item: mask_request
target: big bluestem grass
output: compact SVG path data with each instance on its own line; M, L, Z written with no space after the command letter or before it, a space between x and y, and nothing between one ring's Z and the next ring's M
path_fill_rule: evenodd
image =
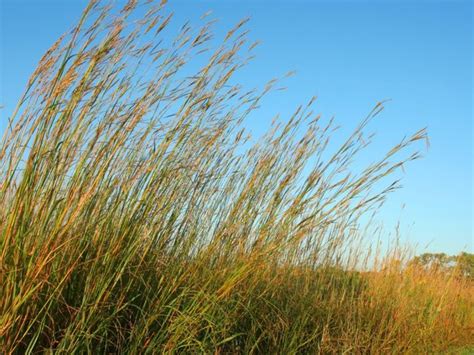
M360 229L360 218L374 211L399 184L392 174L419 155L412 145L427 138L423 129L402 141L356 174L350 165L371 142L365 127L384 107L379 102L348 138L337 145L331 140L335 128L333 121L325 122L312 110L314 99L296 109L291 117L275 120L269 132L253 144L245 128L245 119L254 117L263 97L278 83L272 79L262 90L249 90L235 83L234 76L252 56L253 43L248 43L243 20L218 43L212 34L213 20L194 30L188 23L176 30L165 4L130 0L123 8L92 0L75 27L48 50L32 75L0 142L0 311L0 342L4 353L62 352L187 353L378 353L444 349L455 344L468 345L473 325L473 287L468 281L454 276L395 266L391 254L373 259Z

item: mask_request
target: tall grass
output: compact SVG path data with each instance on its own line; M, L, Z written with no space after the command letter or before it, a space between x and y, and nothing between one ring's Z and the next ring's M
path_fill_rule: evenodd
M325 122L312 111L314 99L296 109L292 117L274 121L271 130L255 144L244 129L246 119L254 117L262 99L278 82L272 80L261 90L247 90L234 82L234 74L250 60L255 45L247 42L244 20L229 32L217 45L211 31L213 21L204 22L197 30L186 24L175 31L166 5L132 0L121 8L91 0L75 28L47 51L30 79L0 143L0 280L0 345L5 353L29 353L43 351L102 353L118 352L215 353L341 353L374 353L444 349L455 344L468 345L473 325L473 287L465 279L396 265L390 255L375 262L373 271L359 272L374 259L362 241L361 217L376 210L398 183L391 176L406 163L419 157L412 144L427 138L424 129L402 141L357 174L350 165L371 140L364 132L368 123L384 108L380 102L347 139L333 149L334 122Z

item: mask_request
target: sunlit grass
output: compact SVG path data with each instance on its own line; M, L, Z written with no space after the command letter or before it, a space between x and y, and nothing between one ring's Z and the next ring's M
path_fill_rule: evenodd
M368 122L384 108L380 102L338 148L331 151L334 123L324 121L312 111L313 100L297 109L292 117L276 121L268 134L252 145L243 121L257 109L263 96L273 89L277 81L270 81L261 92L236 85L233 78L250 57L253 45L246 40L243 20L217 46L211 34L212 20L196 30L185 24L176 34L169 30L170 18L164 6L131 1L121 10L93 0L86 9L78 25L47 52L35 70L0 143L0 256L1 276L0 303L0 342L4 353L54 350L66 353L157 352L222 353L376 353L416 351L422 349L440 350L472 342L474 289L471 282L455 276L422 270L395 262L399 257L371 255L359 224L361 216L376 210L398 183L391 175L406 163L419 157L415 144L427 138L424 129L405 139L357 174L351 170L351 163L371 141L364 132ZM197 57L203 67L192 66Z

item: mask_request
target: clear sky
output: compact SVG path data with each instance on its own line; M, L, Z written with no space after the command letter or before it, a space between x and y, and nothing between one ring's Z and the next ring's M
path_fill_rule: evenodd
M220 20L215 31L225 31L243 17L250 16L250 38L262 40L254 62L239 75L239 80L250 87L261 85L268 79L296 69L297 75L286 82L288 90L266 99L260 114L262 120L252 123L256 131L262 128L277 111L286 114L315 94L319 97L316 107L325 117L335 115L339 124L351 128L364 117L378 100L391 99L381 117L370 127L378 134L378 139L370 151L374 158L379 156L384 146L397 143L403 136L428 126L431 145L424 158L408 166L403 177L404 188L394 193L380 216L389 231L400 219L404 238L419 245L422 250L456 253L462 250L473 251L473 123L473 80L473 6L471 1L382 1L289 1L218 1L170 1L170 6L176 14L175 22L197 18L206 11L213 10L213 16ZM1 70L0 104L6 107L0 112L0 133L4 130L6 120L37 62L46 49L79 18L86 0L0 0L0 62Z

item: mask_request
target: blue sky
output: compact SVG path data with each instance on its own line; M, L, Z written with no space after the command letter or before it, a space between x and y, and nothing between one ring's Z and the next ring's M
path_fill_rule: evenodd
M400 219L403 239L419 245L420 250L456 253L462 250L473 250L473 145L473 105L472 77L473 63L473 6L471 1L262 1L171 1L170 6L176 14L175 22L181 22L188 18L195 19L208 10L213 10L213 16L219 20L216 31L224 31L244 17L250 16L250 38L262 40L262 45L256 50L257 58L237 77L243 84L252 87L294 69L298 74L285 82L289 90L268 97L259 113L259 119L250 123L254 131L262 130L276 112L288 115L299 103L304 103L313 95L318 95L317 110L327 117L335 115L338 123L349 129L354 127L370 110L378 100L391 99L382 115L371 126L378 138L366 159L379 157L383 149L398 142L403 136L424 127L428 128L431 146L423 159L407 166L403 179L404 188L393 194L379 217L389 232ZM0 104L6 107L0 112L0 132L4 130L6 120L37 62L46 49L77 20L86 0L0 0L0 74Z

